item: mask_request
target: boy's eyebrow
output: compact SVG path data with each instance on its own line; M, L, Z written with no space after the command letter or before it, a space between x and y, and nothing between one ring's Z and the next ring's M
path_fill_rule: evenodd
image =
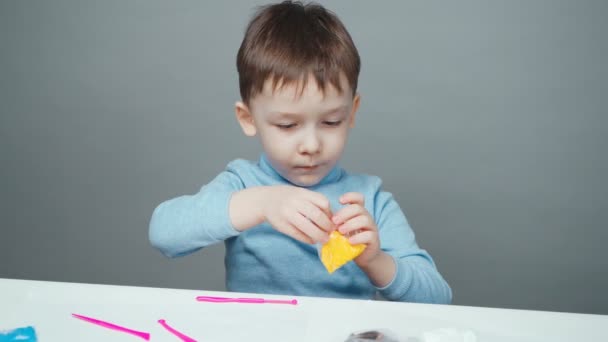
M295 118L299 117L303 115L302 113L295 113L279 111L272 111L274 112L270 112L270 114L275 115L282 117ZM321 112L321 116L325 116L331 114L345 110L348 107L345 105L341 105L341 106L334 108L333 108L322 113Z

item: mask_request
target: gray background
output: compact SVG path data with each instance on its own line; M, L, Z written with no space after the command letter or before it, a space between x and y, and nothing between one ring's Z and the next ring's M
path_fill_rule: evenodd
M413 2L323 1L344 20L355 40L363 60L360 88L363 103L342 164L349 170L380 175L401 204L417 234L419 244L430 251L454 291L454 304L608 314L608 229L607 145L608 61L608 1L419 1ZM232 111L238 92L235 56L247 21L257 1L202 2L198 1L6 1L0 2L0 277L215 290L224 290L223 246L217 245L184 258L169 260L148 245L147 227L152 209L164 199L195 192L235 157L256 159L261 147L241 134Z

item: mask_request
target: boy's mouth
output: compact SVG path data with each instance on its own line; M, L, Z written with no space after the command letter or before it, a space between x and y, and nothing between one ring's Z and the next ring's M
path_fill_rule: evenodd
M307 166L296 166L295 169L298 170L304 171L308 171L308 172L316 170L319 166L320 165L311 165Z

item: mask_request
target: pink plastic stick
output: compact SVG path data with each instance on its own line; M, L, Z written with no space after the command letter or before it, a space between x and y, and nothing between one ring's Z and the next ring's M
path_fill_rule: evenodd
M197 342L196 340L188 336L169 326L164 319L159 319L158 322L159 323L167 330L179 338L184 342Z
M233 298L225 297L203 296L199 296L195 298L198 301L212 302L219 303L231 303L229 302L238 303L262 304L266 303L273 304L286 304L297 305L298 303L297 299L286 300L278 300L258 298Z
M72 316L79 319L110 329L130 334L134 335L148 341L150 340L150 334L146 332L142 332L130 329L104 321L88 317L72 313Z

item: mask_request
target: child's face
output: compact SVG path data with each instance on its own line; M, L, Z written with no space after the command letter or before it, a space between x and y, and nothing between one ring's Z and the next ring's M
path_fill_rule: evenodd
M331 85L327 86L324 93L318 88L314 78L310 78L301 95L297 84L289 85L273 90L271 81L267 81L262 92L251 99L249 106L241 102L236 104L236 114L245 134L251 136L259 134L263 148L272 166L286 179L298 186L311 186L316 184L331 171L340 158L346 143L349 131L353 127L355 115L359 105L359 96L352 97L352 92L346 80L342 80L342 90L341 94Z

